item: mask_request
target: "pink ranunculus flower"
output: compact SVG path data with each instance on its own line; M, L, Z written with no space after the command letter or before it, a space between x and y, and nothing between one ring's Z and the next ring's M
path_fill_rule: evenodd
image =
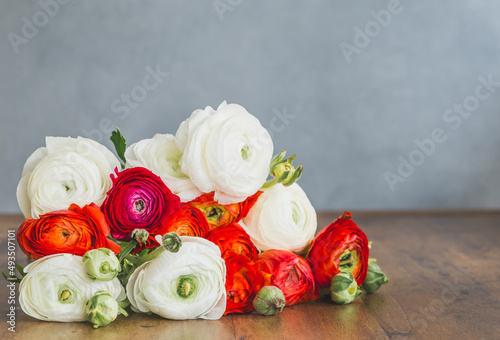
M127 241L131 240L132 232L137 229L144 229L149 233L149 237L147 241L139 244L139 248L150 248L158 245L154 238L162 228L169 216L178 211L180 207L180 199L168 189L159 176L144 168L138 167L124 170L121 172L116 172L116 176L111 175L113 182L113 187L108 191L107 196L101 208L111 229L111 236L119 240Z

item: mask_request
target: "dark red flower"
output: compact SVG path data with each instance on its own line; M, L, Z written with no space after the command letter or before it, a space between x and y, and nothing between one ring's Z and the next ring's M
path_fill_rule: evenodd
M130 241L132 232L136 229L145 229L149 234L149 239L141 246L148 248L159 246L154 239L160 229L164 227L168 217L178 211L180 207L180 199L169 190L159 176L156 175L147 169L140 167L126 169L121 172L116 171L116 176L111 175L113 182L113 187L108 191L107 196L101 207L102 210L111 229L111 234L114 238L125 241Z
M352 273L359 287L364 281L367 274L369 254L368 239L362 230L351 220L352 214L346 211L342 216L321 231L312 242L307 256L308 260L311 265L316 282L321 286L329 286L332 278L341 271L347 271Z

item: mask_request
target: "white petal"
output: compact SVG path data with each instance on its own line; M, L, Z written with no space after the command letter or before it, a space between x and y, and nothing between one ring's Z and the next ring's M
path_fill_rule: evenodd
M193 319L202 317L212 319L219 318L225 309L225 296L222 302L221 297L225 294L225 262L220 256L220 250L216 245L205 239L194 237L181 237L183 244L178 253L165 252L155 259L139 267L132 275L127 286L127 294L134 309L144 312L150 311L163 317L173 319ZM186 299L180 298L177 294L177 278L188 275L195 280L197 289L192 297Z
M26 314L38 319L48 321L73 322L86 321L84 303L98 291L103 290L108 292L111 296L119 301L124 298L124 290L117 278L109 281L94 281L88 278L83 267L82 257L69 254L58 254L41 258L25 267L26 276L22 279L19 289L19 298L20 306ZM62 304L58 301L58 289L62 285L71 287L76 294L75 302Z
M317 218L316 213L306 194L297 183L288 187L278 184L269 189L266 189L249 212L247 216L243 218L246 229L255 245L261 250L278 249L288 250L294 252L300 252L311 242L314 237L317 227Z

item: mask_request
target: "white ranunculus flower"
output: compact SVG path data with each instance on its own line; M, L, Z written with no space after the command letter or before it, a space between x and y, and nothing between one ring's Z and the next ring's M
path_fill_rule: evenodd
M160 177L170 190L181 198L181 202L187 202L196 198L202 194L195 186L187 175L182 172L179 162L182 156L182 154L177 145L175 136L168 134L157 134L151 139L145 139L133 144L126 149L125 156L127 161L126 168L137 167L143 167L148 169Z
M53 211L66 209L73 203L83 206L92 203L101 205L108 191L112 185L112 181L110 177L116 167L120 166L118 159L104 146L90 139L81 137L75 138L67 137L46 137L46 147L38 148L26 161L17 190L18 203L25 217L37 218L41 215Z
M117 278L109 281L95 281L87 277L82 261L82 257L69 254L58 254L43 257L26 266L24 270L27 274L22 280L19 287L19 302L22 309L29 316L46 321L73 322L87 321L85 310L85 304L97 291L107 291L112 297L118 301L124 300L126 296L123 288Z
M176 135L179 148L183 154L180 162L182 172L188 175L201 192L207 193L215 191L215 200L222 204L228 204L240 202L257 192L265 182L268 176L273 152L273 144L269 134L256 117L247 112L242 106L235 104L228 104L224 101L216 110L208 107L203 110L196 110L179 128Z
M217 320L224 314L226 306L225 278L226 274L225 263L217 246L208 240L196 237L181 237L182 245L177 253L166 251L154 260L145 263L137 268L130 277L127 286L127 295L134 311L143 313L152 312L165 318L180 320L201 318L212 320Z
M258 248L263 251L271 249L282 249L294 252L301 252L313 240L317 227L317 216L314 208L310 202L306 194L298 184L295 183L287 188L281 184L277 184L270 188L266 189L244 219L242 225Z

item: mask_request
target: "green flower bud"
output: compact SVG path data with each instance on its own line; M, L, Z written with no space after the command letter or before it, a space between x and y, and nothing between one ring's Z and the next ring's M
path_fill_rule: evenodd
M362 292L358 286L351 272L341 272L333 277L330 288L331 296L332 301L337 304L347 304L353 302Z
M270 175L275 178L269 181L264 184L263 188L268 188L278 183L280 183L285 186L289 186L296 182L301 176L303 169L302 165L296 168L291 164L297 155L294 155L288 159L284 159L287 151L282 151L272 159L270 169Z
M144 243L148 240L149 234L149 232L144 229L134 229L131 235L132 239L134 239L139 243Z
M87 251L83 257L82 261L86 272L89 278L101 281L108 281L114 279L118 275L121 270L121 267L118 259L115 255L110 249L104 248L100 248Z
M175 232L172 232L165 234L162 239L164 248L167 250L174 253L178 252L180 248L182 245L182 240L181 240L179 235Z
M366 278L362 285L363 290L368 293L373 293L378 290L381 286L389 281L387 277L381 270L379 266L375 263L371 262L368 266L368 270Z
M286 303L284 295L281 290L277 287L273 286L266 286L260 289L253 302L254 307L256 311L260 314L267 316L271 316L276 314L280 312L284 309Z
M281 179L281 182L284 182L291 177L293 173L294 167L287 163L280 163L275 166L275 167L271 169L271 174L275 177Z
M118 303L108 292L104 291L98 291L95 295L86 302L85 307L85 311L87 319L94 325L94 328L102 327L107 325L116 319L119 314L128 315L126 311L119 307Z

